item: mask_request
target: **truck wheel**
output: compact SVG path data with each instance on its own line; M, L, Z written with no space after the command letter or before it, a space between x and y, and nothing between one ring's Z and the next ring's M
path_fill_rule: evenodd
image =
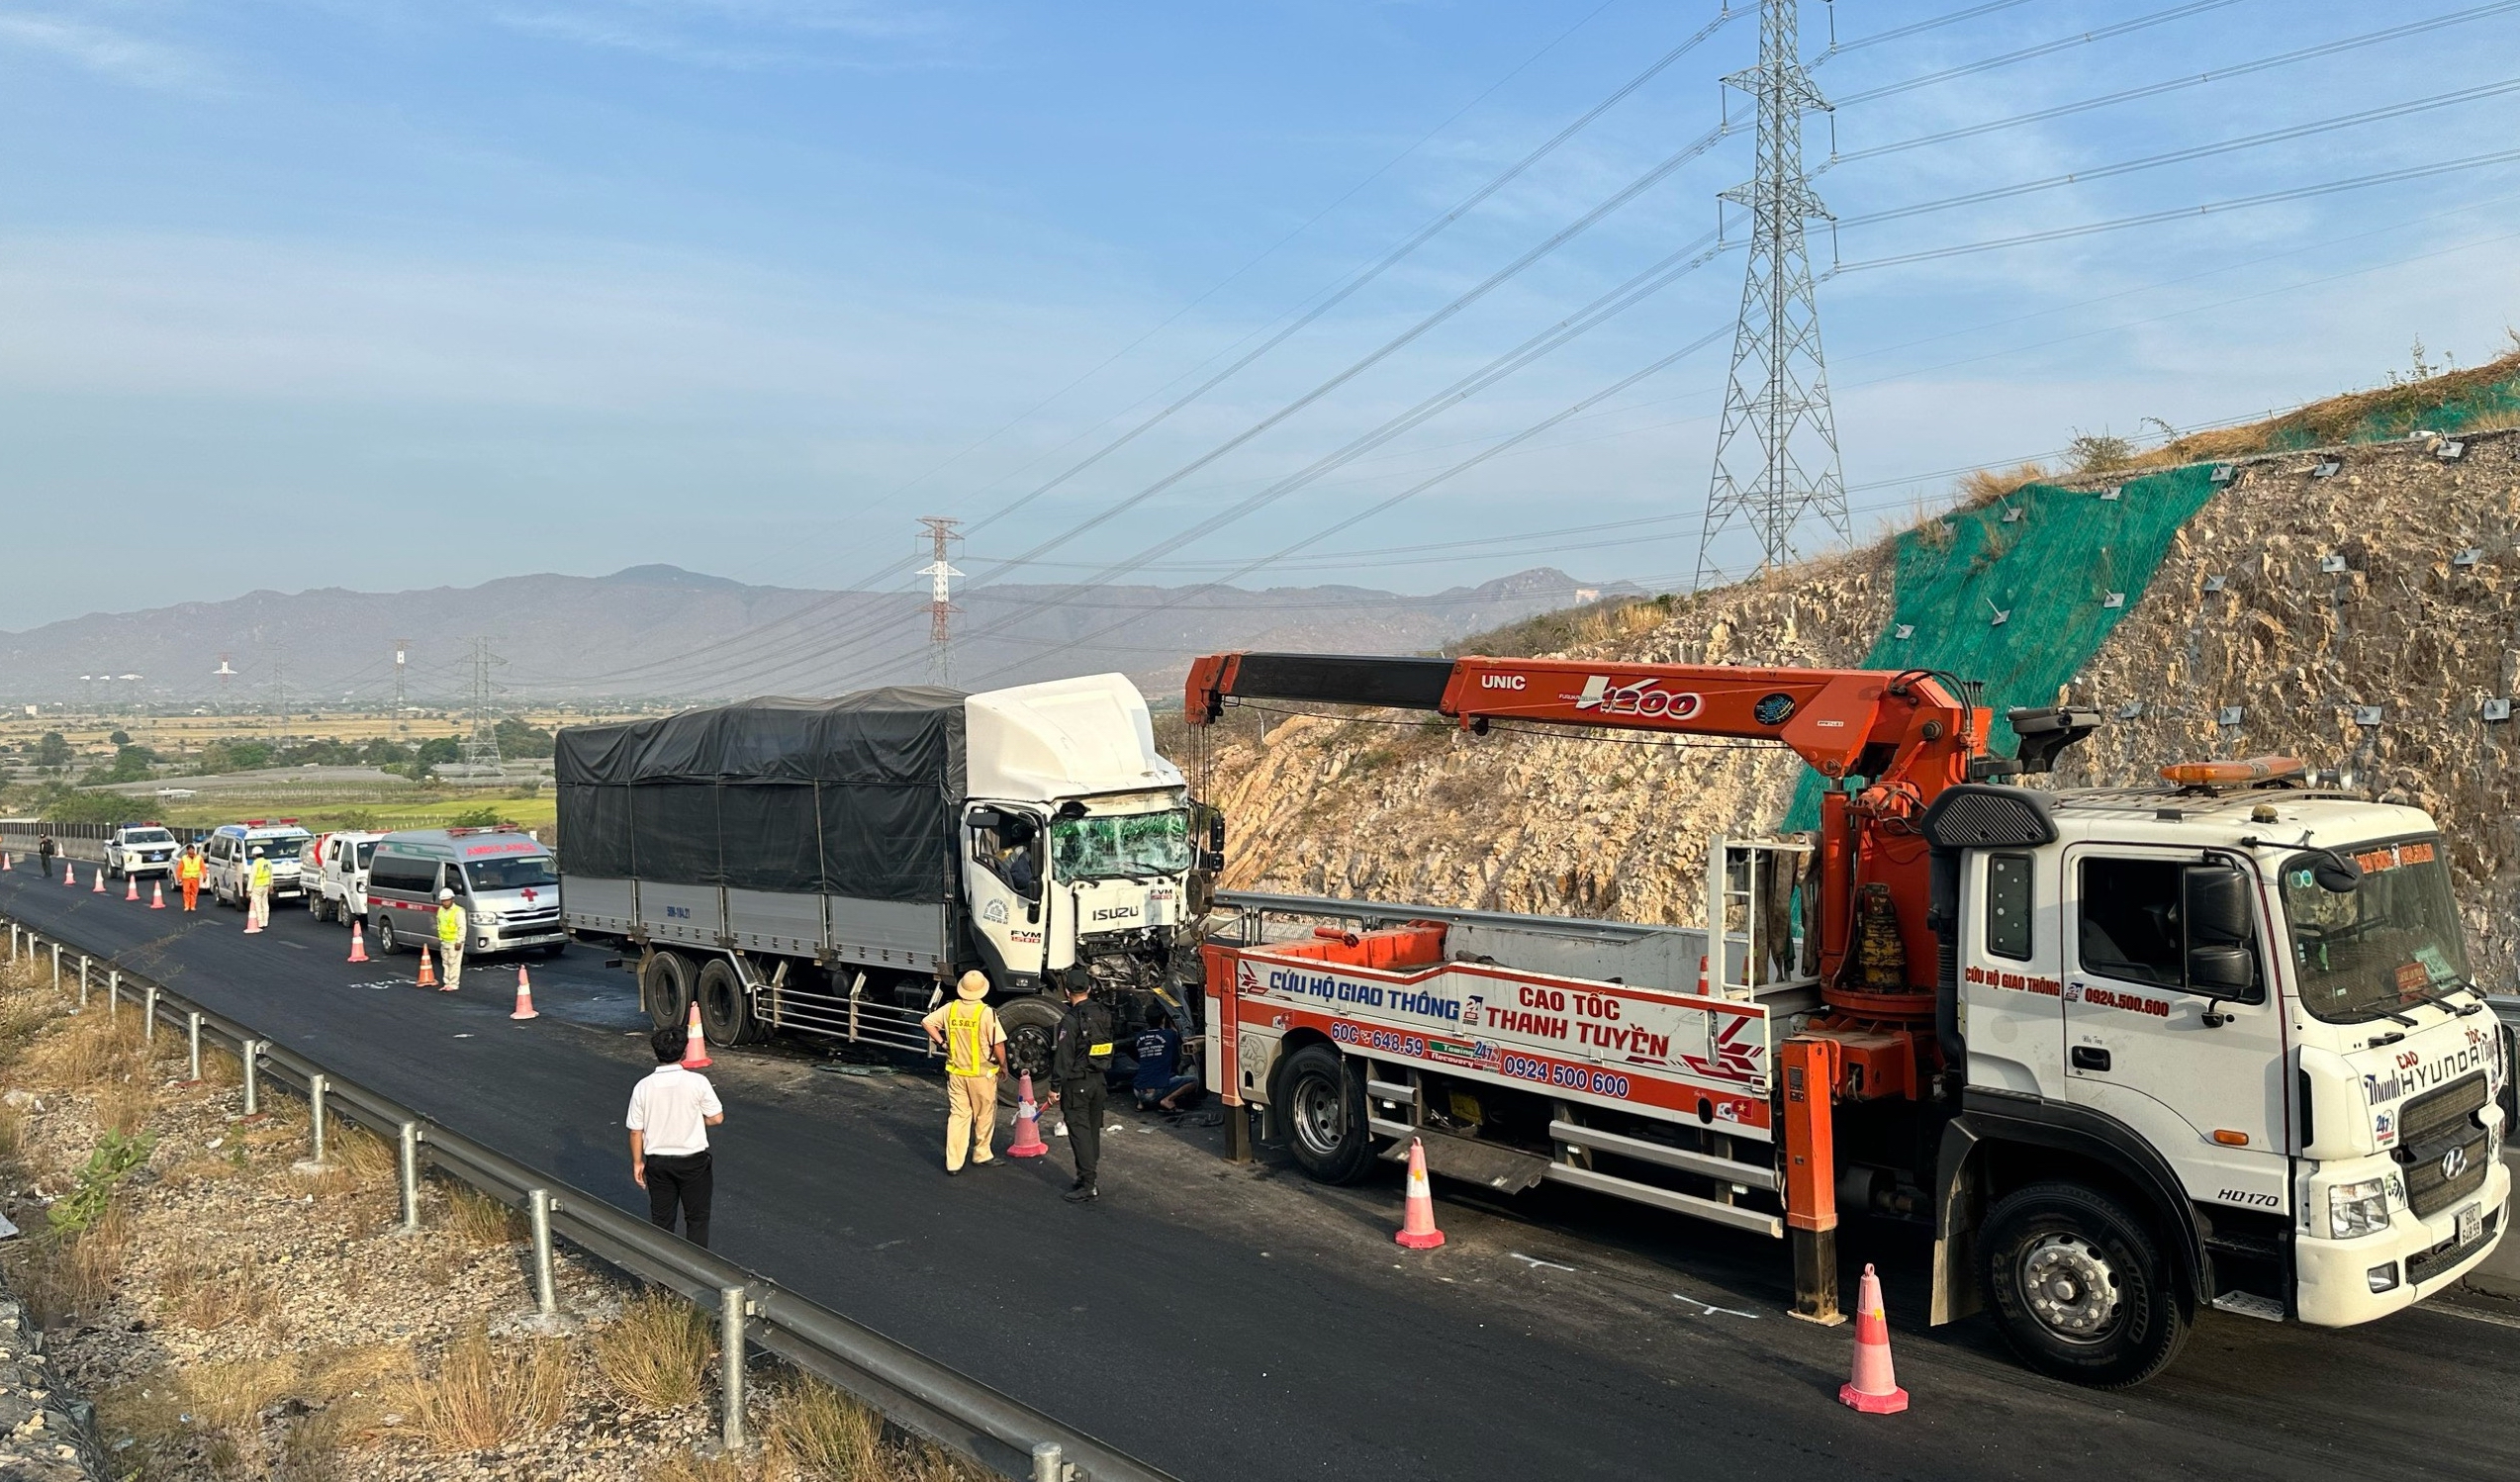
M1357 1182L1373 1162L1373 1142L1369 1132L1361 1072L1331 1047L1316 1044L1304 1047L1285 1059L1277 1076L1271 1100L1287 1133L1287 1144L1297 1161L1313 1179L1334 1185Z
M1996 1203L1981 1234L1980 1278L2009 1344L2028 1365L2059 1379L2100 1388L2122 1388L2145 1381L2172 1361L2187 1337L2187 1317L2153 1231L2110 1197L2074 1183L2048 1182L2026 1186Z
M1008 1000L996 1006L999 1024L1007 1037L1007 1073L998 1077L997 1095L1001 1104L1013 1106L1019 1098L1021 1075L1028 1070L1034 1078L1036 1099L1046 1098L1052 1088L1049 1083L1056 1028L1063 1010L1041 994L1026 994Z
M698 973L696 989L705 1038L710 1044L728 1047L752 1042L753 1022L750 999L734 967L723 959L709 960Z
M695 990L695 973L689 961L673 951L655 951L642 960L638 972L641 1002L647 1009L653 1026L660 1029L685 1026Z

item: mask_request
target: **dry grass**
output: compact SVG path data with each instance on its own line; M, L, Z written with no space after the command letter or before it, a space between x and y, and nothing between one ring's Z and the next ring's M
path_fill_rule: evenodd
M2005 498L2031 484L2051 481L2054 475L2044 464L2034 461L2021 463L2007 470L1980 469L1964 475L1955 481L1954 492L1962 506L1968 508L1980 507Z
M776 1391L764 1436L765 1454L797 1476L824 1482L881 1482L887 1475L888 1461L881 1417L816 1380L801 1379Z
M93 1011L62 1020L54 1032L38 1038L16 1061L14 1079L37 1089L96 1091L129 1075L138 1076L145 1070L140 1025L137 1013L114 1018Z
M620 1318L592 1335L593 1353L599 1370L617 1391L641 1406L663 1410L695 1403L700 1396L717 1347L706 1317L691 1304L671 1293L646 1291L625 1303Z
M444 1348L433 1374L422 1375L415 1363L398 1396L412 1427L437 1451L491 1450L545 1430L559 1421L565 1411L568 1357L564 1340L532 1340L503 1350L493 1344L483 1324L476 1323Z
M0 1159L15 1158L23 1145L25 1126L24 1112L17 1108L0 1105Z
M115 1455L118 1477L150 1481L199 1478L205 1460L212 1476L315 1482L340 1475L339 1454L376 1428L380 1418L379 1391L411 1362L408 1348L391 1344L366 1344L223 1362L163 1367L98 1396L98 1432L109 1447L128 1441ZM267 1432L274 1419L282 1426L276 1440Z
M2520 428L2520 408L2489 411L2471 418L2460 430L2460 437Z
M321 1195L341 1195L363 1193L395 1185L399 1176L398 1151L361 1127L335 1120L327 1125L326 1172L307 1178L302 1185Z
M33 1311L39 1326L57 1329L82 1316L95 1315L110 1299L130 1256L133 1229L127 1209L115 1202L98 1218L75 1234L35 1236L17 1250L12 1278Z
M512 1244L523 1238L522 1215L505 1203L462 1184L450 1184L447 1189L447 1215L445 1226L449 1233L468 1246L479 1249L493 1248Z
M198 1331L211 1332L236 1324L259 1324L271 1310L274 1294L269 1284L253 1271L242 1269L219 1269L200 1264L175 1266L159 1279L159 1292L174 1320Z

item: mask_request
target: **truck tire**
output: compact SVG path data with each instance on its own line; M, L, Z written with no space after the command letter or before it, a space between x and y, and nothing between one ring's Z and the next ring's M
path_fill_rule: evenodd
M2171 1362L2186 1340L2188 1324L2172 1270L2152 1230L2112 1197L2077 1183L2043 1182L2024 1187L2001 1199L1990 1213L1980 1236L1980 1280L2008 1343L2028 1365L2053 1377L2097 1388L2123 1388L2145 1381Z
M754 1021L750 998L734 966L722 958L709 960L699 971L696 987L704 1036L710 1045L729 1047L752 1042Z
M637 973L642 1005L647 1009L653 1027L660 1029L685 1026L694 995L696 973L687 959L670 950L652 952L642 959Z
M997 1005L997 1018L1007 1038L1007 1073L998 1077L997 1095L1001 1105L1015 1105L1019 1097L1022 1072L1029 1071L1034 1077L1036 1100L1046 1098L1052 1088L1049 1083L1056 1027L1064 1010L1042 993L1015 996Z
M1359 1181L1374 1162L1374 1147L1368 1124L1361 1069L1329 1046L1315 1044L1294 1052L1280 1065L1271 1098L1291 1154L1308 1175L1321 1182L1342 1185Z

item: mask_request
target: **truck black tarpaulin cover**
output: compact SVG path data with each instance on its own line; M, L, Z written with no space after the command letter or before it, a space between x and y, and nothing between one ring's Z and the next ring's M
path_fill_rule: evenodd
M957 803L965 775L965 695L931 687L891 687L825 699L760 698L652 720L566 728L557 733L555 776L562 860L570 875L900 901L937 900L951 890Z

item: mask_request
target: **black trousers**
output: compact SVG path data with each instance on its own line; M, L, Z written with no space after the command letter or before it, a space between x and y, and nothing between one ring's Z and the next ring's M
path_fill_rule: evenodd
M682 1212L686 1238L704 1249L708 1246L713 1177L711 1154L705 1152L684 1156L648 1156L644 1161L652 1224L671 1233L675 1228L677 1208Z
M1101 1135L1107 1101L1106 1083L1098 1071L1088 1079L1062 1083L1059 1088L1066 1125L1076 1164L1078 1184L1089 1188L1097 1186Z

